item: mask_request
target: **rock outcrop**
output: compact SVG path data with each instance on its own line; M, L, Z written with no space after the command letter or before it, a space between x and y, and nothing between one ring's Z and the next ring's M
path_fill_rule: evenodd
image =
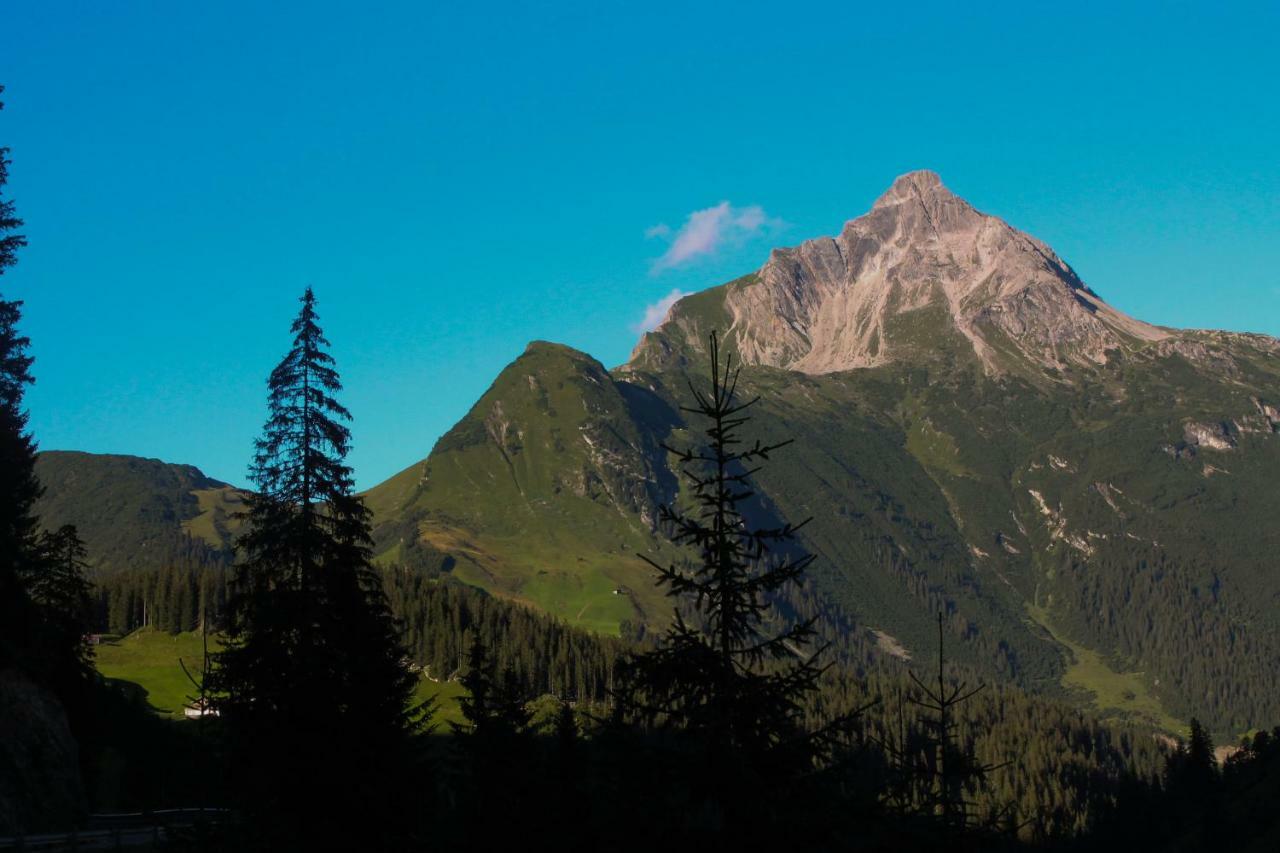
M78 761L78 747L71 733L63 708L54 696L15 670L0 671L0 836L74 828L85 815L85 801Z
M899 177L866 214L847 223L838 237L809 240L793 248L776 249L755 276L723 289L727 328L744 362L818 374L868 367L909 358L946 336L965 341L988 371L1001 372L1011 352L1040 366L1059 368L1073 364L1105 364L1110 352L1168 338L1171 332L1128 317L1103 301L1044 243L975 208L949 191L934 172L918 171ZM686 307L677 302L658 332L642 341L633 360L660 360L672 342L660 340L665 332L692 336L692 325L681 321ZM941 309L930 314L911 314L925 308ZM938 313L949 328L937 328Z

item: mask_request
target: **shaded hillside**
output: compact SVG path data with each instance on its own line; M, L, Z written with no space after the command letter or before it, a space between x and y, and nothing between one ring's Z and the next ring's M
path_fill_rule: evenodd
M231 538L239 523L235 516L241 509L242 491L206 476L195 467L130 456L63 451L45 451L38 456L36 471L45 492L35 508L44 526L51 530L68 523L76 526L88 549L90 564L101 573L163 566L196 548L217 562L230 561Z

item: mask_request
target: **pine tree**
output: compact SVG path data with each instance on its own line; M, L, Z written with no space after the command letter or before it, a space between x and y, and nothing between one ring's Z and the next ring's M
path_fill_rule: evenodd
M0 480L0 669L23 660L33 631L33 610L22 580L24 574L33 571L38 558L38 523L32 507L42 492L35 474L36 444L27 429L28 416L23 407L24 389L34 381L30 371L33 360L26 352L31 341L18 331L22 302L5 300L0 293L0 471L4 472ZM26 245L25 238L16 232L24 223L16 215L14 203L2 196L8 177L8 147L0 147L0 278L17 260L17 251Z
M1187 743L1188 764L1205 780L1211 780L1217 775L1218 769L1213 741L1207 730L1198 719L1192 718L1189 725L1189 735Z
M0 276L10 266L16 263L16 251L26 245L25 237L14 232L24 224L16 215L14 203L0 197ZM9 147L0 147L0 193L7 183L8 177L7 169L11 162L8 158ZM4 86L0 84L0 96L4 91ZM4 103L0 100L0 110L3 110Z
M857 714L846 715L813 732L803 728L804 702L818 691L821 649L811 655L805 650L814 638L813 622L802 622L775 633L765 631L774 598L786 587L799 584L813 557L799 553L793 542L801 525L755 527L744 517L741 506L754 496L750 479L773 453L791 442L744 444L741 431L754 400L740 401L737 392L739 373L728 356L722 365L718 339L714 333L710 337L711 379L709 392L689 384L695 405L684 410L705 421L706 446L688 449L663 446L681 462L684 480L692 486L692 511L670 506L660 508L661 521L671 529L674 543L696 549L700 558L691 566L652 563L667 594L677 600L673 624L657 648L634 657L626 665L618 698L628 714L648 727L679 731L705 751L705 761L691 761L690 767L707 766L701 793L713 826L721 821L728 832L736 818L753 819L750 801L759 791L783 789L812 771ZM692 607L702 625L687 624L682 605Z
M208 685L232 735L232 773L256 840L265 846L326 847L342 842L396 846L404 843L414 809L406 799L424 788L413 780L421 716L411 703L417 678L410 671L378 577L370 562L369 512L354 491L351 471L344 461L350 445L349 414L335 398L342 386L317 319L314 294L308 287L292 329L293 345L269 378L268 417L250 472L259 491L248 500L246 534L236 543L240 557L229 614L226 649L216 656Z
M466 723L452 723L455 734L474 734L482 732L494 715L491 699L494 687L494 665L482 640L478 636L473 636L467 653L466 670L458 681L467 693L458 701Z
M509 665L498 675L496 663L478 634L472 640L468 653L466 672L459 681L468 693L459 701L466 724L454 724L454 733L470 736L488 745L499 745L497 751L509 749L514 740L528 734L532 714L527 708L527 696L514 671Z
M960 707L984 690L987 685L980 683L970 688L965 681L948 681L946 674L943 617L940 612L937 617L938 651L936 684L926 684L910 671L909 676L917 691L907 699L926 713L923 760L913 766L923 797L923 804L948 830L957 831L970 827L975 816L972 803L966 796L979 786L986 784L989 774L1004 764L982 764L969 748L963 747L958 736ZM992 816L992 824L1013 820L1013 812L1002 809Z
M92 652L85 639L92 628L92 588L85 575L87 568L85 547L74 525L64 525L55 531L43 533L39 541L40 558L24 584L36 610L39 626L38 631L51 675L61 683L86 677L92 667Z
M554 721L554 731L556 740L562 756L569 756L574 750L579 735L576 717L573 706L566 700L562 699L558 704Z
M1192 718L1189 725L1189 737L1184 741L1180 741L1167 759L1165 774L1165 786L1174 798L1185 800L1188 805L1201 803L1217 782L1218 768L1211 736L1198 719Z
M451 787L462 803L460 813L473 850L497 849L508 840L510 826L526 826L530 816L527 811L535 798L533 789L530 713L526 706L526 696L509 665L500 672L484 641L476 634L468 647L466 670L459 681L468 693L459 701L466 724L453 724L456 781ZM494 809L502 813L495 821Z

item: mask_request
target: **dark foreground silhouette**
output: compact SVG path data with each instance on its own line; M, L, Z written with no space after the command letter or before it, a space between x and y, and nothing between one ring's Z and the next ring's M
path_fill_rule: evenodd
M746 432L750 402L736 398L736 373L712 340L707 384L690 388L690 414L705 421L703 441L669 450L683 462L689 500L662 513L671 538L693 554L688 562L654 567L673 600L673 625L664 637L611 646L499 607L463 626L460 613L485 610L464 594L415 597L405 592L442 582L423 573L378 571L370 562L370 514L353 490L341 386L308 288L285 356L269 377L268 417L250 469L255 483L222 612L203 612L228 638L192 691L218 715L180 724L152 717L142 698L95 675L85 637L94 622L83 547L74 528L44 532L32 510L40 491L22 398L33 364L20 331L21 303L0 300L0 783L0 835L83 823L88 809L202 806L224 809L214 821L186 820L154 838L170 850L923 850L1080 849L1273 851L1280 848L1280 730L1257 734L1219 768L1207 733L1193 721L1189 739L1161 756L1137 734L1103 728L1076 712L1008 690L975 691L939 657L925 677L869 672L823 656L812 621L795 620L779 605L810 563L794 542L795 526L756 524L739 508L752 502L752 471L786 445L756 443ZM431 703L414 705L414 656L456 661L463 646L464 721L447 734L430 729ZM0 274L23 245L13 205L0 197ZM402 617L426 599L454 604L436 615L446 627L405 632ZM554 663L568 649L580 652L577 669ZM0 191L9 163L0 149ZM530 652L531 639L559 638Z

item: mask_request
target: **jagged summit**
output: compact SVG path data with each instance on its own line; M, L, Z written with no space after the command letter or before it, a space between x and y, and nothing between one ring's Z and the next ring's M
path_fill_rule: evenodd
M931 170L917 170L899 176L874 204L873 209L934 197L956 198L953 194L943 186L940 176Z
M1044 243L977 209L945 187L937 173L923 170L900 175L866 214L848 222L837 237L808 240L795 247L775 249L758 273L722 288L725 335L733 339L744 361L818 374L873 366L930 352L943 344L958 344L958 352L970 352L988 371L999 372L1013 360L1054 368L1107 362L1109 352L1164 339L1170 332L1130 318L1106 304ZM695 345L705 332L706 292L678 302L656 333L641 340L631 364L652 363L684 345Z

